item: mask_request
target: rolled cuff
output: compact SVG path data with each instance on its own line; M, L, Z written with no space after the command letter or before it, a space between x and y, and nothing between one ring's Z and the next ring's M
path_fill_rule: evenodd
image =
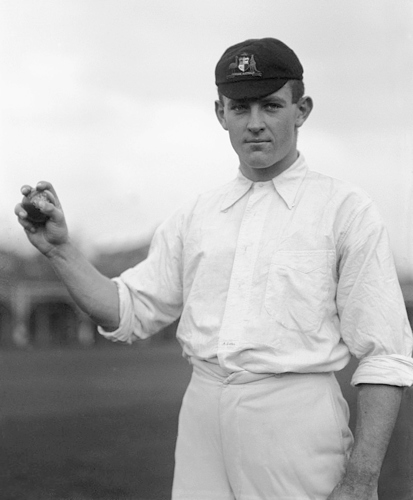
M392 354L393 355L370 356L362 359L351 380L351 385L366 384L379 384L399 386L411 386L413 383L413 358L407 356Z
M139 338L147 338L148 335L143 334L141 326L139 322L133 313L132 301L131 299L129 290L121 278L114 278L111 280L116 283L118 290L120 313L120 323L118 329L111 331L107 331L100 326L97 327L99 333L106 338L112 341L122 342L130 344L135 340Z

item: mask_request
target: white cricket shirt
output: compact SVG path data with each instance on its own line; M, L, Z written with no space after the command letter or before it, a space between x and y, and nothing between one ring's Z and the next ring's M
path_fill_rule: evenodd
M157 229L147 259L115 279L119 289L121 320L119 329L113 332L99 331L112 340L131 342L138 338L146 338L181 316L177 334L185 355L218 363L229 372L244 370L255 373L314 372L337 371L347 364L352 353L361 361L353 377L353 383L378 383L403 386L413 384L412 336L385 228L374 204L364 192L346 183L309 170L301 154L291 167L269 182L252 182L239 173L236 179L220 188L201 195L192 203L174 214Z

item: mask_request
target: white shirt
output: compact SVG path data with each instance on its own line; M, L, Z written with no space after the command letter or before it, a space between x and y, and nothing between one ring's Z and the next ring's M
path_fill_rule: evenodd
M404 386L413 384L412 336L385 228L374 204L364 192L343 182L309 170L301 155L290 168L268 182L252 182L241 174L229 184L200 196L192 203L177 212L159 227L153 239L147 259L115 279L119 290L121 317L119 329L114 332L99 331L112 340L131 342L137 338L147 338L181 316L177 334L185 356L216 362L229 372L244 370L255 373L314 372L337 371L347 364L352 354L361 360L351 383L379 383Z

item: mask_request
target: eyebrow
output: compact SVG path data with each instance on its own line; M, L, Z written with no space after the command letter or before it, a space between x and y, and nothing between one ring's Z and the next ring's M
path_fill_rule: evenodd
M259 102L264 104L267 103L273 102L277 102L281 104L287 104L286 100L278 96L264 96L266 97L258 98L253 98L233 99L229 99L229 104L234 104L238 103L245 104L253 102Z
M287 101L284 99L278 96L266 96L260 99L258 99L256 100L263 103L272 102L278 102L281 104L287 104Z

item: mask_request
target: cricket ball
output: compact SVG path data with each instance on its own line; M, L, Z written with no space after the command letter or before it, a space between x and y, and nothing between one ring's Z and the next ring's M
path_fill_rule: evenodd
M33 190L30 194L25 197L22 203L22 206L27 213L27 220L36 225L44 225L49 218L49 217L42 212L39 207L39 203L42 201L49 201L46 193L35 190Z

